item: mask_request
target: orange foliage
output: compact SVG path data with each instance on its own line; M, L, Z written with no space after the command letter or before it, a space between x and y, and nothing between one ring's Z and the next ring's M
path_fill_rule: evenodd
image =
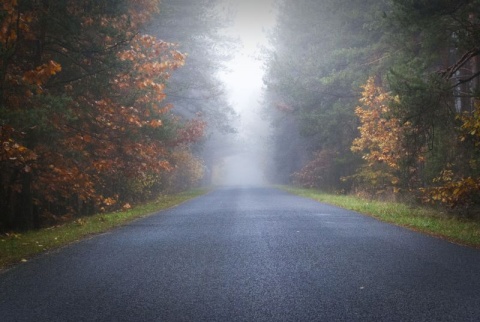
M431 203L441 203L452 208L463 206L468 206L479 202L480 182L480 177L475 178L469 177L456 178L453 171L449 169L442 171L439 177L433 180L437 186L420 190L424 193L424 202Z
M393 97L381 87L375 85L374 79L371 77L363 87L362 97L359 102L363 105L356 108L355 112L360 121L360 125L359 130L360 136L355 139L352 144L351 150L357 153L361 153L363 158L367 163L366 167L362 167L353 178L358 182L364 185L369 189L376 190L383 193L392 188L393 192L398 192L398 187L402 184L400 176L401 171L405 171L401 166L402 162L410 157L412 152L408 149L404 141L405 133L413 133L415 130L409 122L402 122L394 116L389 105L400 99L397 97ZM416 157L416 162L423 162L423 156ZM410 168L407 171L415 171ZM408 182L403 184L408 186Z
M375 86L373 78L370 78L363 87L362 97L360 100L362 107L357 107L355 112L359 119L361 124L359 128L360 136L353 141L351 150L354 152L363 153L363 157L370 166L380 163L384 163L393 169L399 169L399 161L407 152L403 146L401 139L406 127L410 127L410 123L401 124L399 120L391 115L389 105L395 98L392 97L380 87Z
M459 116L459 118L462 122L461 131L462 129L463 133L460 138L461 141L465 141L468 137L474 141L475 146L480 146L480 102L477 102L474 110L471 114L467 112Z
M316 188L327 189L334 185L335 179L333 178L335 158L337 157L336 153L328 150L322 150L314 153L313 157L300 171L293 174L292 178L294 184L309 188Z
M31 150L16 141L15 138L21 139L21 133L16 132L11 126L5 125L0 127L0 141L1 145L0 150L0 162L5 163L9 163L12 167L21 169L24 172L30 172L32 166L36 161L38 156L35 152Z
M194 119L187 122L180 130L177 137L175 144L188 144L196 142L204 136L204 131L206 126L206 122L205 122L200 119Z
M20 32L22 36L28 39L33 38L32 29L30 24L34 18L33 12L18 12L18 0L3 0L0 6L0 14L2 17L0 24L0 42L2 45L2 50L9 50L13 48L17 40Z
M463 176L459 172L454 170L455 164L449 164L433 182L434 186L430 188L421 189L424 194L424 201L432 203L440 203L453 208L462 206L467 207L471 205L480 203L480 175L478 172L477 160L474 153L472 157L468 162L470 175L477 173L477 175ZM457 117L462 123L460 130L461 132L459 139L462 142L471 141L474 150L480 146L480 106L479 102L472 113L465 112Z
M204 174L204 166L203 162L192 154L189 150L187 146L180 146L173 151L170 157L170 161L173 166L172 170L165 174L168 185L170 191L181 191L198 185Z
M9 220L2 210L11 209L21 213L33 208L19 204L19 200L30 200L39 215L50 219L60 215L81 215L88 206L89 212L117 208L139 198L130 194L141 193L160 183L153 182L168 173L172 175L179 169L188 177L179 180L182 187L196 183L201 175L201 164L189 153L188 145L200 139L206 124L196 119L185 123L171 115L172 106L164 103L166 83L172 71L184 65L185 56L176 50L175 45L159 40L152 36L139 34L139 30L159 9L159 0L143 0L127 2L119 14L113 14L102 7L103 3L92 1L87 4L82 1L67 0L65 13L72 24L78 23L78 38L72 37L73 44L65 45L65 39L51 45L50 51L41 52L45 34L57 30L44 28L39 22L47 19L54 9L34 6L20 13L17 0L4 0L0 5L0 81L2 85L0 89L0 182L3 187L0 191L0 228ZM129 189L130 182L141 182L141 188ZM101 88L95 87L98 79L105 80ZM19 120L33 120L28 126ZM54 42L57 35L49 35Z
M61 71L61 65L51 60L50 61L39 66L38 66L33 70L28 71L23 74L22 80L27 84L36 86L36 93L39 94L43 92L42 85L46 83L50 78Z
M132 70L129 70L113 79L114 85L121 91L131 91L133 87L143 91L143 95L137 98L137 104L148 104L162 102L165 98L165 82L170 76L170 72L182 66L185 58L183 54L173 49L173 44L157 40L155 37L148 35L142 35L134 38L129 49L119 52L118 57L123 61L128 61L132 63ZM159 107L157 112L161 112Z

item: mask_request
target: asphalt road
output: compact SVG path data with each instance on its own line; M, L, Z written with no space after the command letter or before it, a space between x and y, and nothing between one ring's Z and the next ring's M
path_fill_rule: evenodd
M0 321L348 321L480 321L480 251L459 246L377 221L368 217L268 188L232 188L218 190L174 208L113 231L41 256L0 274Z

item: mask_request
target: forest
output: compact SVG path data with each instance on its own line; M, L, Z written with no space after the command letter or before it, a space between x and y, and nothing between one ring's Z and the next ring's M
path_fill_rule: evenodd
M479 85L480 67L480 1L375 0L355 1L317 1L301 0L296 2L285 1L279 4L278 24L272 35L272 48L265 78L266 88L265 100L273 127L273 160L270 176L284 182L340 193L357 194L368 198L396 200L440 206L462 216L477 215L480 203L480 89Z
M217 76L218 71L237 46L220 31L229 24L228 16L217 13L222 0L81 0L2 0L0 11L0 231L46 227L99 212L126 209L164 193L179 192L202 184L209 185L213 166L229 148L227 137L235 132L234 120L236 116ZM261 117L266 116L270 124L269 159L264 166L269 182L298 185L344 194L356 194L369 198L406 201L441 206L463 216L477 215L480 203L480 0L321 0L275 1L276 25L269 33L270 45L262 50L265 68Z
M206 56L218 63L211 45L216 33L214 23L221 24L220 20L207 22L208 1L171 1L145 0L136 1L52 0L5 0L0 6L0 230L40 228L100 212L129 208L137 203L149 200L160 194L185 190L200 183L204 175L206 165L198 151L208 133L228 131L228 122L231 112L220 94L205 99L211 91L220 91L212 72L213 65L205 61ZM192 96L197 104L183 104L186 96Z

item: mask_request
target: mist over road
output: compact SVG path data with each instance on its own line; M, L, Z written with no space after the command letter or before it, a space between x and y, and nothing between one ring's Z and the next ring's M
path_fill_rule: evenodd
M274 189L237 187L220 189L171 209L121 228L34 259L0 275L0 321L7 321L474 321L480 318L480 251L459 246L377 221L359 214L294 196Z

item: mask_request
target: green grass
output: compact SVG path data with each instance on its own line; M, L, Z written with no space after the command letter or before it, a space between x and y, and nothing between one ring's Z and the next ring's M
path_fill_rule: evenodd
M100 214L88 217L84 217L62 225L44 229L22 233L13 233L0 235L0 270L20 262L24 262L33 256L43 252L57 248L88 237L92 235L102 233L123 225L136 219L148 216L160 210L168 209L185 201L200 195L206 193L206 190L199 189L173 195L166 195L159 197L156 201L137 206L125 211L121 211L112 213Z
M362 213L386 222L445 239L455 243L480 248L480 222L478 221L465 219L454 217L433 208L412 206L403 203L376 201L368 200L353 196L339 195L324 193L317 190L291 187L280 187L294 194Z

